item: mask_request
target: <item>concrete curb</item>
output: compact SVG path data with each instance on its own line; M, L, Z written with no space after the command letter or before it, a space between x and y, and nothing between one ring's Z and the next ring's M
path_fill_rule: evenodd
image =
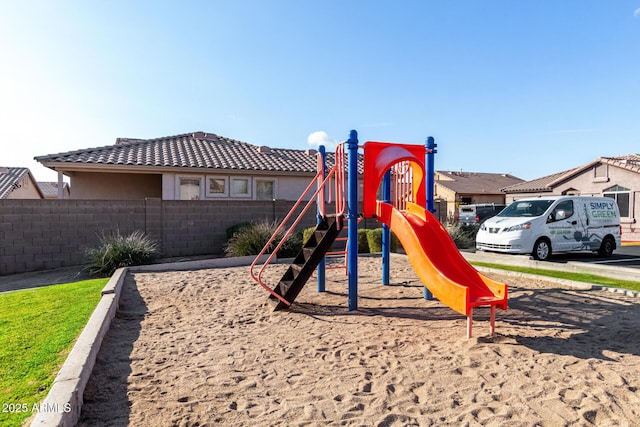
M43 411L38 412L30 426L56 426L73 427L78 421L83 401L83 394L87 383L91 374L103 339L109 329L111 322L115 316L123 283L127 273L127 268L121 268L116 271L102 291L102 297L55 379L52 388L40 406Z
M212 268L223 268L250 265L256 257L249 257L223 258L122 268L116 270L101 292L101 299L79 337L55 379L52 387L44 401L38 405L42 410L36 414L30 426L65 427L72 427L76 425L79 419L83 402L83 395L94 366L103 340L116 314L123 284L127 274L136 272L179 271ZM259 262L265 262L268 256L263 256Z

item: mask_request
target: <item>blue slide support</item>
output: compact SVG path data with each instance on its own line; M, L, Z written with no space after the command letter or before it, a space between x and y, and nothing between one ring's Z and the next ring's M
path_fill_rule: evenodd
M383 224L382 229L382 285L390 285L390 262L391 240L390 226ZM384 174L383 178L382 197L384 203L391 203L391 171L389 170Z
M435 175L434 156L437 151L435 142L433 137L428 137L426 140L426 172L425 170L426 178L426 207L429 212L435 213L434 200L435 188ZM424 290L424 299L429 300L433 300L434 298L431 292L430 292L425 285Z
M351 129L349 139L347 140L348 160L348 211L347 215L348 223L348 239L347 243L348 247L347 271L348 277L348 311L358 310L358 237L357 235L358 229L358 140L357 131Z
M324 255L317 268L317 292L325 292L326 280L326 257ZM322 158L322 166L323 174L322 179L324 180L326 176L326 150L324 145L320 145L318 148L320 154ZM317 195L317 204L318 208L317 213L317 224L321 223L323 219L320 209L321 204L324 205L325 200L320 200L321 197L325 197L322 192Z

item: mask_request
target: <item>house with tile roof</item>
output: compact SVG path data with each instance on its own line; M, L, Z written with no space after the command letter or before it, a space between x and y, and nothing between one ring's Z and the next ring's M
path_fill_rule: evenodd
M42 192L45 199L57 199L59 198L68 199L70 194L70 189L68 183L64 182L62 186L62 197L59 197L59 186L58 182L38 181L38 185Z
M640 230L637 223L640 215L640 154L630 154L614 157L600 157L587 164L532 180L512 185L502 189L506 194L507 203L526 197L532 197L548 195L581 195L610 197L616 200L621 214L623 239L630 240L640 240Z
M506 186L511 186L525 181L509 174L451 171L435 171L435 198L445 202L447 207L447 217L456 221L458 216L458 209L460 205L477 204L505 204L505 194L501 189Z
M40 199L44 198L43 194L33 176L28 168L20 167L0 167L0 199Z
M316 150L281 149L255 145L205 132L194 132L185 134L151 139L118 138L115 144L35 157L43 165L58 172L61 182L63 174L71 179L70 199L138 200L148 198L160 198L164 200L212 200L237 199L258 200L297 200L316 173ZM327 153L327 164L333 164L333 153Z

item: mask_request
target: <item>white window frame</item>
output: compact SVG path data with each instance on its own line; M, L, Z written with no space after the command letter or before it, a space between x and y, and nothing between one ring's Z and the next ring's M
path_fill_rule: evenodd
M251 177L247 176L231 176L229 180L229 191L230 197L235 198L252 198L252 181ZM245 180L247 183L247 193L234 193L234 180Z
M175 184L176 192L176 196L175 200L193 200L195 199L181 199L181 180L186 179L199 180L199 193L198 198L194 200L201 200L204 198L204 186L203 184L204 176L198 175L176 175L176 186Z
M631 218L632 212L632 193L631 189L624 187L617 184L601 191L604 197L609 197L613 199L616 203L620 211L620 216L623 218ZM623 211L620 207L618 200L618 194L627 194L627 215L625 216L623 215Z
M253 186L254 190L253 199L256 200L268 200L266 199L258 199L257 189L258 185L257 185L259 181L266 182L272 182L273 184L273 192L272 199L270 200L275 200L277 195L277 178L257 177L255 178L254 179L254 184Z
M229 177L220 175L206 175L206 198L221 198L229 196ZM210 179L220 179L224 181L224 193L211 193L211 188Z

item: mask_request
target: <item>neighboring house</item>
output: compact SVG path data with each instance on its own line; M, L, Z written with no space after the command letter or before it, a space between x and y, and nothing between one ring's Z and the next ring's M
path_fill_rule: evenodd
M264 200L297 200L316 173L317 162L315 150L280 149L254 145L204 132L196 132L186 134L150 139L118 138L113 145L35 157L43 165L70 177L70 199L114 199L127 200L151 198L161 198L165 200L210 200L233 199ZM333 153L328 153L328 163L333 164Z
M502 189L507 195L506 199L507 203L526 197L550 195L582 195L605 196L615 199L619 207L621 215L623 240L640 240L640 231L637 226L637 220L640 215L640 154L630 154L616 157L601 157L585 165L529 181L509 186Z
M43 199L44 197L36 181L28 168L18 167L0 167L0 199Z
M42 192L45 199L59 199L59 184L56 182L47 182L39 181L38 184ZM65 182L62 187L62 199L69 199L70 191L69 184Z
M456 221L458 216L458 209L460 205L475 204L505 204L505 194L501 188L523 182L523 180L514 176L507 174L491 173L469 172L445 171L436 171L435 176L435 198L445 202L447 206L447 214L449 219Z

